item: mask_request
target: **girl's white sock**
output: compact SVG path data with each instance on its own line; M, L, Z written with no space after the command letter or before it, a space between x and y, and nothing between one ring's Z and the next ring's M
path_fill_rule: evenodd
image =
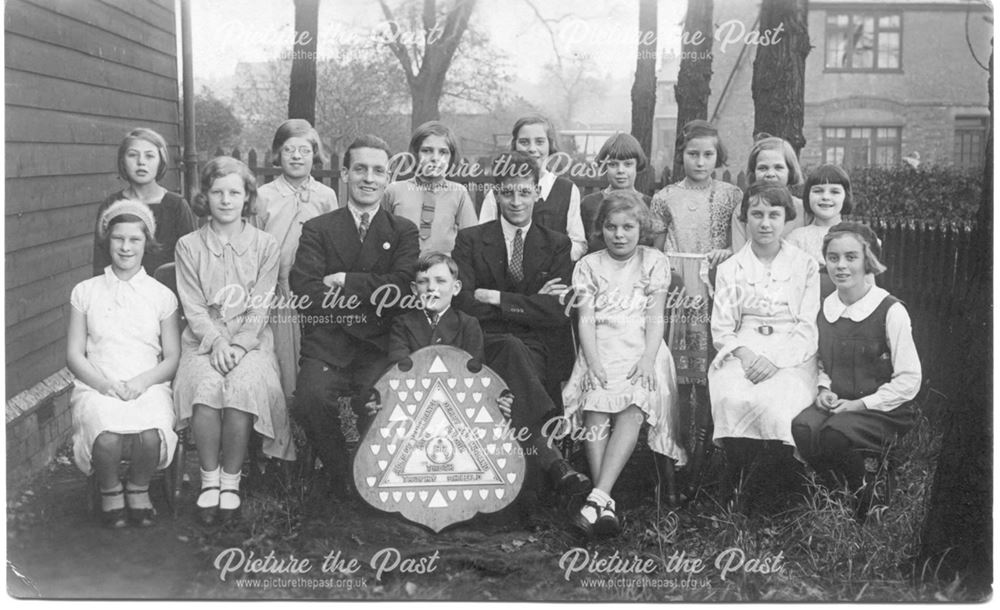
M238 492L241 476L240 472L233 474L228 473L223 470L221 473L221 491L229 490ZM221 509L230 510L234 510L240 506L240 497L238 493L222 493L219 500Z
M138 486L131 482L127 482L126 486L127 496L127 501L129 508L136 509L149 509L153 508L148 492L149 485L143 486Z
M122 486L120 482L115 487L108 489L100 488L101 496L101 503L102 511L110 511L124 508L124 497L122 491Z
M606 493L595 487L590 493L587 498L587 502L592 502L602 509L611 499ZM598 517L598 510L594 508L589 503L585 503L581 511L581 515L591 524L595 523Z
M221 466L211 471L200 470L202 492L198 495L197 506L204 508L214 507L219 505L220 497L219 493ZM206 489L211 487L215 489Z

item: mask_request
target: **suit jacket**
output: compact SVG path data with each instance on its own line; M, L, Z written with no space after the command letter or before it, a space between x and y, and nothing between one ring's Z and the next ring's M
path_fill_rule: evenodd
M383 297L398 303L401 296L408 295L419 253L419 232L411 221L391 214L380 208L371 219L369 230L363 245L349 207L345 207L321 215L304 223L290 278L291 291L297 296L308 295L310 303L302 328L301 356L316 358L335 366L342 367L350 364L358 348L373 347L384 354L387 348L387 341L391 320L400 310L396 307L383 308L380 314L377 306ZM346 271L346 281L339 298L323 304L329 289L323 282L323 276Z
M444 314L433 329L423 310L411 310L394 318L389 339L389 360L394 363L400 361L419 349L433 345L448 345L463 349L480 362L484 361L483 333L477 320L452 306Z
M478 319L484 333L510 333L520 337L544 340L548 330L568 327L569 321L556 295L538 295L539 289L552 278L561 278L564 283L571 284L573 264L570 258L571 242L568 237L532 222L524 240L524 279L518 283L508 273L506 247L500 221L496 220L459 231L453 256L459 267L463 290L454 298L453 305ZM472 295L477 288L500 290L500 306L495 306L476 302Z

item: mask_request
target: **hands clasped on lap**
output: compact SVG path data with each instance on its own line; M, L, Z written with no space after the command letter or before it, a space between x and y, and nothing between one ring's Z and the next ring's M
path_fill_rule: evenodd
M828 389L821 389L815 401L815 407L833 414L855 411L860 411L866 408L862 400L853 400L841 399L833 392Z
M225 375L236 367L246 354L246 350L240 346L231 344L223 340L216 343L212 350L210 361L214 369L218 371L220 374Z
M758 354L747 348L741 347L733 352L736 357L740 359L742 365L747 379L756 385L774 376L778 371L778 367L773 364L768 358Z

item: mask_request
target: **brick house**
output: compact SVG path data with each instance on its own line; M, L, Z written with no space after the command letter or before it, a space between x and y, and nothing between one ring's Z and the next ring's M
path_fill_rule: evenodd
M804 135L807 141L799 159L805 167L827 162L848 166L895 165L907 158L925 163L973 167L982 165L989 117L986 69L993 30L991 8L980 0L884 0L869 2L842 0L814 0L809 3L808 26L813 49L806 61ZM729 168L736 172L744 165L752 140L753 118L751 79L756 48L741 41L724 43L731 36L758 28L759 3L746 0L715 0L714 20L717 29L713 49L713 73L708 113L724 137L730 153ZM678 63L665 61L660 75L657 110L657 145L671 151L676 113L673 93Z

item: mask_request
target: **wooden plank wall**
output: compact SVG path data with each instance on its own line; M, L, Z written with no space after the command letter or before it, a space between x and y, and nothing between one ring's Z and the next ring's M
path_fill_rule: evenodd
M117 177L116 154L120 139L133 127L144 126L160 132L171 146L171 169L161 184L174 191L180 186L179 159L180 128L177 47L174 4L171 0L8 0L5 6L6 158L5 186L6 398L33 386L65 365L65 336L70 291L75 284L91 275L92 234L97 206L103 198L124 185Z

